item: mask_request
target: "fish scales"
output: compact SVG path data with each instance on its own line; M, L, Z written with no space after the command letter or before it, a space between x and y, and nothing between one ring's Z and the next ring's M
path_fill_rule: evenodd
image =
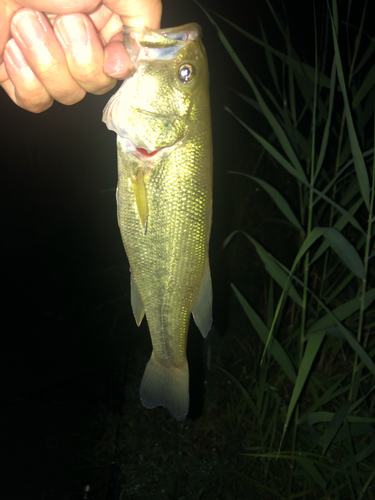
M189 376L186 355L186 344L191 312L204 337L208 333L212 320L212 294L208 255L212 208L212 152L207 63L198 25L190 24L182 27L163 30L125 30L125 44L135 67L135 72L111 99L104 111L104 120L109 128L117 132L118 164L118 222L131 270L132 307L137 323L146 315L152 340L153 352L141 383L140 393L142 402L147 408L163 405L179 420L187 415L189 404L188 381ZM193 72L193 79L187 82L179 79L187 66L189 78Z

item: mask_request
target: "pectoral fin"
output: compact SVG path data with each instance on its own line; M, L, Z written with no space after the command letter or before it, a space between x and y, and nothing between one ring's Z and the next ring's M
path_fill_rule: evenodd
M140 220L143 230L144 234L146 234L147 226L148 208L146 187L144 181L144 173L142 168L138 168L136 174L130 177L131 182L136 201L137 208Z
M133 313L138 327L141 323L145 313L144 306L142 300L140 296L133 277L131 273L131 302Z
M211 328L212 322L212 287L210 271L209 264L208 259L205 266L205 270L196 302L192 311L193 316L195 322L201 333L203 337L206 337Z

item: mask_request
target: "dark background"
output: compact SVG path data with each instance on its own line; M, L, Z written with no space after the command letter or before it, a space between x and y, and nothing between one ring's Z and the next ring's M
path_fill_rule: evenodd
M70 107L56 103L42 114L34 115L18 107L0 90L0 151L1 281L2 397L5 409L2 413L4 483L1 489L3 499L38 499L83 498L83 487L93 479L80 466L81 453L76 437L95 415L98 407L105 406L115 410L124 404L124 385L131 384L138 386L151 349L146 322L137 330L130 306L128 265L117 225L115 196L116 178L116 155L115 136L101 121L101 112L112 93L102 96L87 95L82 102ZM249 155L249 136L223 108L237 102L233 89L249 93L240 73L223 48L214 28L194 1L165 0L162 27L176 26L195 21L202 25L210 65L213 138L214 142L214 216L210 251L214 291L214 335L224 335L230 320L230 282L233 278L222 248L223 241L230 232L238 228L231 180L226 171L245 169ZM263 0L234 0L230 2L207 0L204 4L254 34L259 34L256 20L259 13L266 24L271 18ZM193 324L189 342L189 356L192 374L192 401L190 418L199 418L204 408L203 380L204 372L200 363L202 341ZM306 40L313 35L312 2L284 1L294 39ZM251 53L235 31L217 19L239 55L255 73L262 74L264 67L262 51L255 48ZM281 2L274 0L275 7L280 8Z

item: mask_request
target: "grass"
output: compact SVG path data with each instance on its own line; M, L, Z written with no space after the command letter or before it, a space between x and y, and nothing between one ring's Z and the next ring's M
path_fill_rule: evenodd
M265 294L265 306L252 305L247 293L251 275L231 285L233 296L231 334L221 339L213 332L209 337L211 358L215 363L207 373L208 390L202 419L174 422L161 408L145 413L138 400L138 378L128 386L127 404L139 410L131 411L131 421L125 408L117 415L103 410L102 438L90 456L95 467L108 467L116 456L118 498L229 499L237 498L324 499L375 499L375 348L374 269L372 265L374 226L374 122L375 68L372 64L375 48L374 38L365 32L366 1L358 27L344 21L345 2L330 1L327 5L324 28L315 28L315 61L301 61L290 39L289 28L267 0L275 24L284 41L285 51L276 50L269 42L260 19L260 39L224 18L204 11L216 28L219 37L249 86L249 95L238 94L241 113L227 108L231 120L237 120L262 147L258 164L277 167L279 176L292 185L293 199L277 185L256 175L255 169L229 173L270 197L279 213L279 224L286 228L284 237L277 240L277 248L268 248L252 234L245 216L241 218L243 225L228 235L224 243L225 251L236 260L235 249L256 254L263 267L263 287L258 294ZM269 81L261 83L239 58L225 34L228 25L242 34L244 43L257 44L264 48L269 71ZM268 135L261 136L250 124L243 110L245 105L251 114L258 113L268 125ZM276 257L281 245L289 256L284 262ZM145 431L132 433L135 426Z
M374 298L371 239L374 233L374 71L369 58L375 48L373 40L364 30L367 2L364 6L359 28L345 27L340 17L344 2L332 0L326 8L326 27L319 32L315 24L315 65L303 64L292 46L288 28L267 2L287 48L284 54L269 46L263 26L261 40L225 19L221 18L246 37L264 48L272 83L268 88L256 80L237 55L221 28L210 14L205 12L217 29L219 37L248 84L254 97L241 97L269 123L269 137L262 137L232 110L227 110L263 147L266 154L281 166L286 175L294 178L299 196L298 214L292 209L285 196L266 181L247 172L231 172L258 184L273 200L282 215L298 234L299 245L290 267L285 266L245 231L234 231L224 242L226 248L234 238L244 237L253 245L270 277L267 317L260 317L234 283L231 287L264 347L260 363L264 374L254 396L242 388L250 402L249 407L267 439L262 440L263 453L252 453L248 456L290 461L295 468L284 485L284 495L307 497L338 498L373 498L371 487L375 479L374 392ZM263 417L272 415L275 422L282 417L273 413L269 402L271 367L275 361L292 394L287 398L282 432L275 436L270 427L264 427ZM318 360L336 353L327 367ZM310 489L304 494L300 478ZM318 37L327 34L323 44ZM341 40L354 45L347 47ZM275 293L278 284L282 292Z

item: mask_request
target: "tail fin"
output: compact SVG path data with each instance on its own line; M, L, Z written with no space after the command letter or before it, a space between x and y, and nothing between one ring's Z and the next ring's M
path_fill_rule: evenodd
M141 382L140 391L140 398L142 403L146 408L150 409L158 406L162 406L168 410L175 419L182 420L186 417L189 407L189 373L187 360L181 368L171 365L167 365L158 361L153 352L147 365Z

